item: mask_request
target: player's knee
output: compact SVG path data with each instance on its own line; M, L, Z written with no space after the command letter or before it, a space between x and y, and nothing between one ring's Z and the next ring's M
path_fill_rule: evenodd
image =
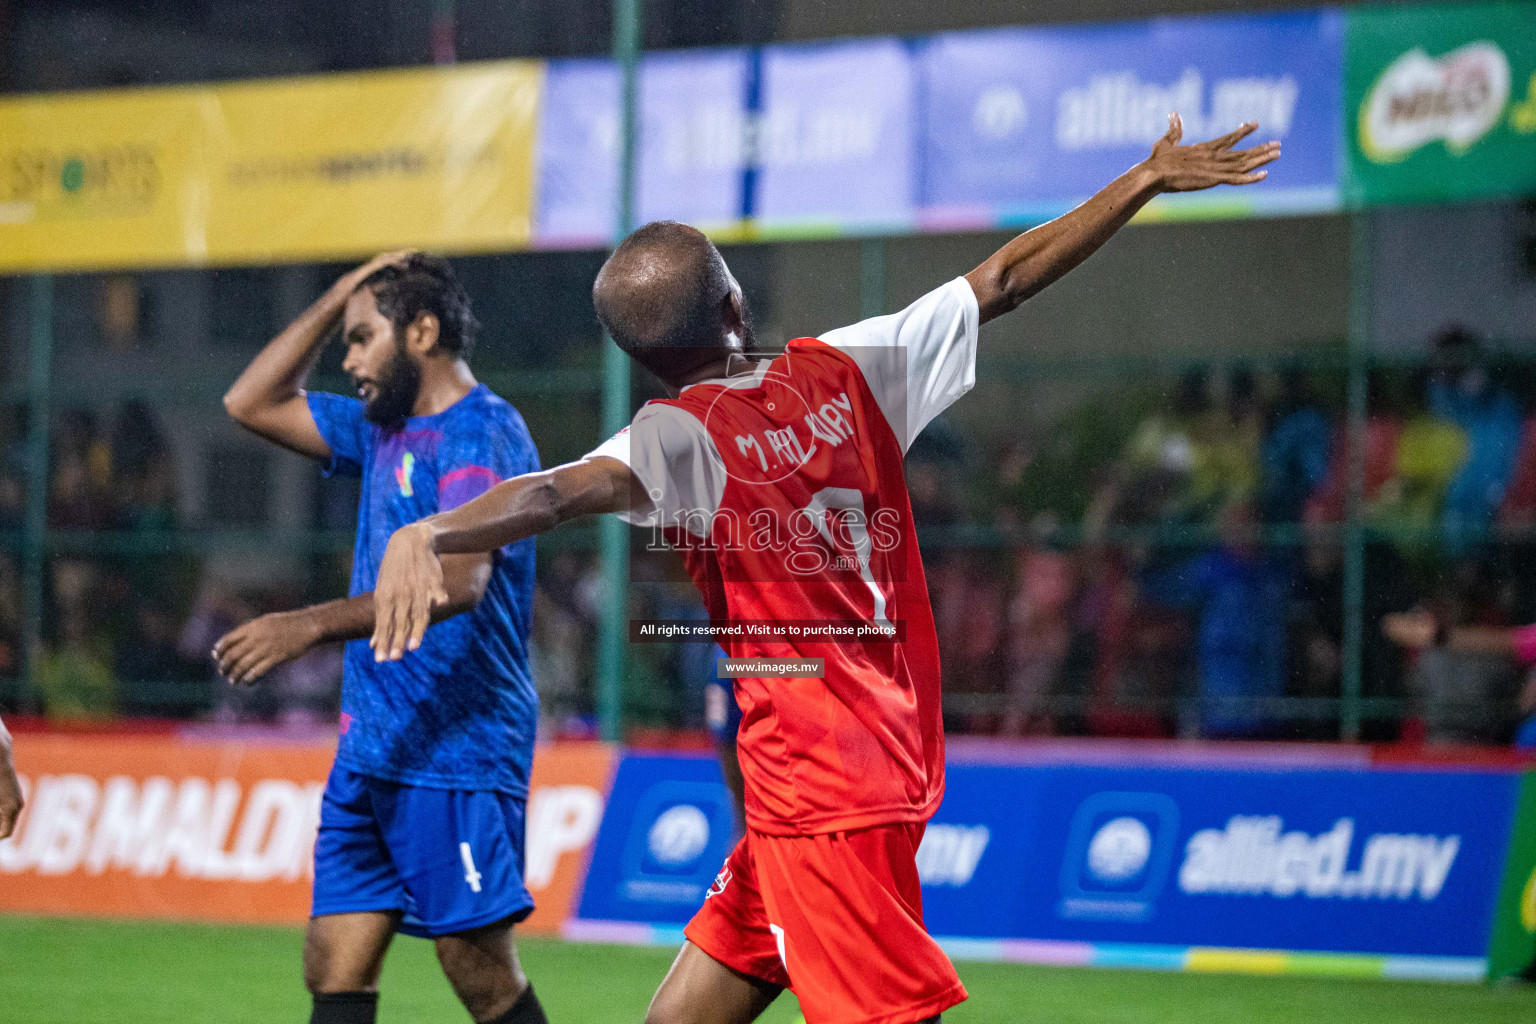
M377 979L365 971L346 967L345 958L338 956L331 943L318 935L311 933L306 938L303 954L303 976L306 989L313 995L371 991L377 987Z

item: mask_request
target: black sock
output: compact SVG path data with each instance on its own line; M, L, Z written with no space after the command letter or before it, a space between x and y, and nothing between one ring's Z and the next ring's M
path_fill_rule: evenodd
M489 1021L481 1022L481 1024L548 1024L547 1017L530 983L523 993L504 1014Z
M375 1024L378 1002L378 992L343 992L339 993L316 993L313 997L313 1007L310 1024Z

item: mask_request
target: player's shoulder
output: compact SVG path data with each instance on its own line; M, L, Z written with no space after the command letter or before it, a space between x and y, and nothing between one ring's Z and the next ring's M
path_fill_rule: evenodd
M515 436L526 435L528 431L522 416L515 406L483 384L477 385L463 400L454 407L453 427L455 431L475 435L511 434Z

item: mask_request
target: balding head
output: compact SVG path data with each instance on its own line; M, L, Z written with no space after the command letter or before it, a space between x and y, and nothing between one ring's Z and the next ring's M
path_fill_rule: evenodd
M627 237L603 266L593 286L594 304L599 318L619 347L670 385L691 372L741 346L748 332L738 290L719 252L704 234L689 226L668 220L647 224Z

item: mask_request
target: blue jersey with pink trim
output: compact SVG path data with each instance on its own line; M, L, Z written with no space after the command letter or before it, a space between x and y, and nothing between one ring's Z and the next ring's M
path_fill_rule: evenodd
M539 705L529 666L529 637L535 568L534 540L530 539L497 550L485 595L473 610L431 626L420 649L393 663L376 664L366 640L351 641L346 649L338 762L361 774L417 786L527 794ZM332 394L311 393L307 401L320 432L333 453L325 472L361 476L362 488L350 594L372 592L388 539L399 527L470 501L503 479L540 469L537 451L518 411L480 384L442 414L409 418L399 430L387 430L366 421L360 401Z

